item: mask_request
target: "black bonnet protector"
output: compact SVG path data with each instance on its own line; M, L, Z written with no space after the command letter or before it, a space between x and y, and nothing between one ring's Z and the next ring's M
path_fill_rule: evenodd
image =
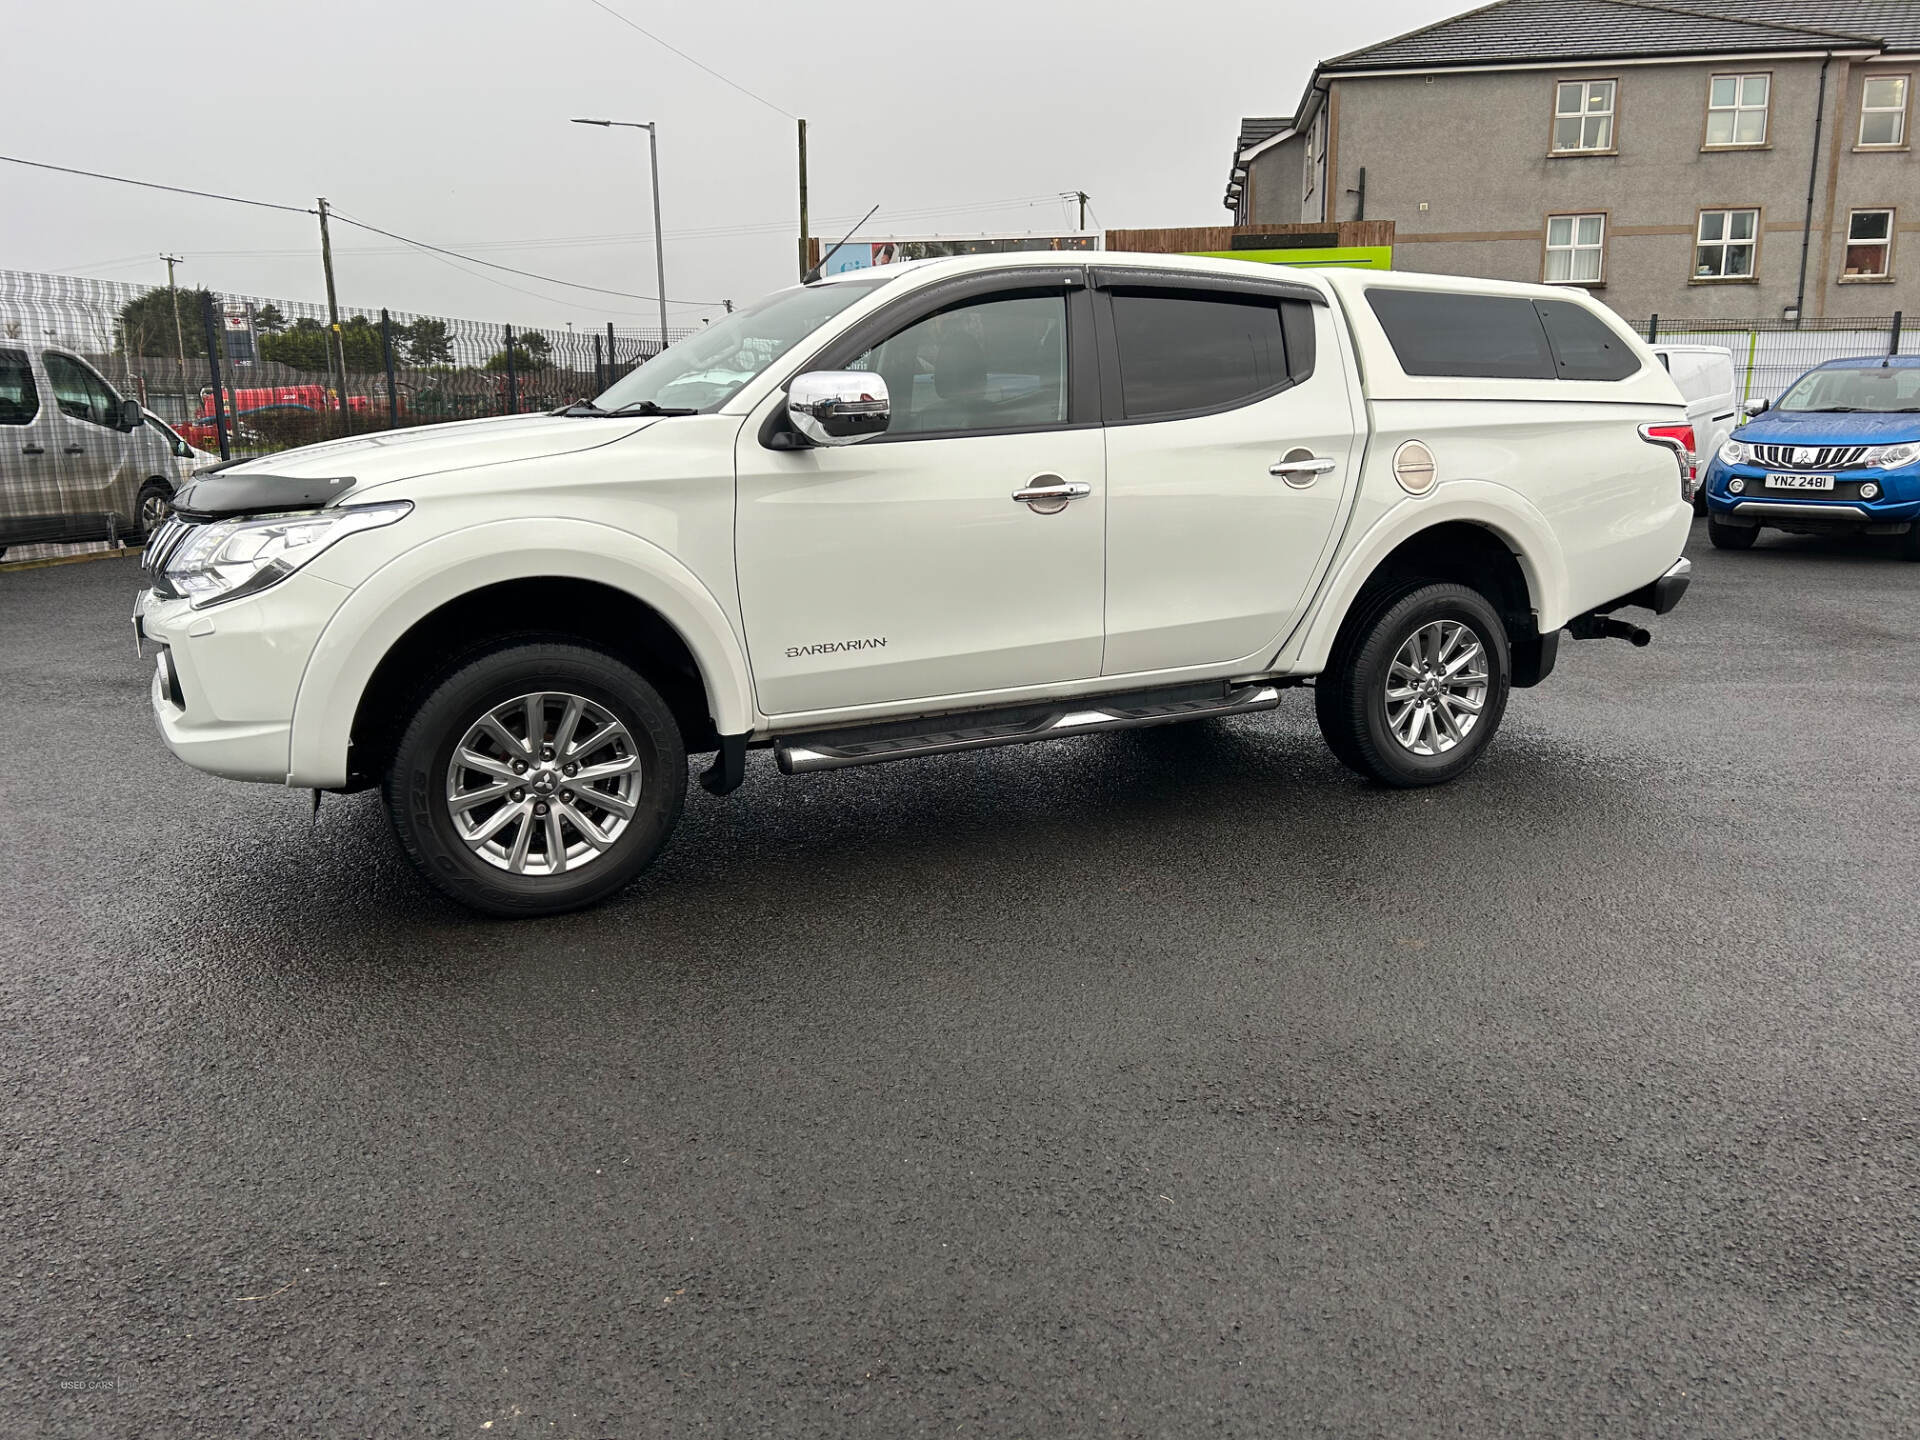
M307 479L258 473L239 473L211 470L198 473L173 499L172 510L184 520L203 521L250 515L319 510L347 493L357 483L353 477Z

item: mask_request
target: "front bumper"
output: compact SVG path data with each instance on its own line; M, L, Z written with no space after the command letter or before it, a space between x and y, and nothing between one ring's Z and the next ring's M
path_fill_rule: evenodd
M301 678L320 632L350 592L346 588L309 574L297 573L275 587L248 598L195 611L186 600L165 600L144 591L135 603L136 638L159 646L150 692L151 708L165 742L175 755L199 769L228 778L284 784L288 779L292 719Z
M1818 531L1861 530L1871 533L1901 533L1920 518L1920 470L1855 469L1834 472L1834 492L1796 492L1771 489L1765 485L1766 468L1751 465L1729 466L1715 458L1706 475L1705 496L1709 514L1723 523ZM1878 491L1870 500L1859 494L1862 484L1871 484ZM1743 492L1736 494L1728 486L1736 477L1744 483Z

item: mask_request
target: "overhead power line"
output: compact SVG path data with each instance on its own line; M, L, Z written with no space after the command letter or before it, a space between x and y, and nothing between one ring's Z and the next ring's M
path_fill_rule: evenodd
M315 209L192 189L10 156L0 155L0 160L28 167L220 201L306 215L318 215ZM422 242L350 217L335 211L332 218L421 250L564 287L619 297L654 302L658 297L588 285L502 265ZM725 302L679 302L709 308L720 308Z
M596 7L617 21L639 33L742 94L787 118L798 120L798 116L733 80L642 26L600 0L588 0Z
M384 236L420 250L425 251L527 278L580 290L634 300L657 301L659 297L584 284L500 264L417 240L350 217L335 209L331 216L340 222ZM724 301L705 302L688 300L677 302L719 308Z
M104 180L185 195L292 213L314 215L318 213L314 208L288 205L134 179L120 176L29 160L18 157L0 155L0 160L28 167Z
M486 252L584 248L630 245L654 240L650 231L540 237L512 240L483 240L457 241L449 248L457 252ZM893 209L888 212L892 220L931 219L970 213L1009 210L1055 203L1053 194L914 209ZM772 221L668 230L665 237L670 240L709 239L789 231L791 221ZM306 249L280 247L224 250L196 249L193 253L202 258L276 257L306 254ZM370 255L405 253L407 245L339 247L342 254ZM849 224L859 216L851 214L821 218L821 225Z

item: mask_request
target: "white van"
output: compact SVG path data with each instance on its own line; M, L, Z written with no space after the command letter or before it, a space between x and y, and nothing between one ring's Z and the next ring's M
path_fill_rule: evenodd
M1652 348L1686 399L1689 419L1696 437L1695 455L1704 458L1712 457L1734 429L1738 418L1734 367L1731 353L1723 347L1685 344L1656 344ZM1704 489L1696 493L1695 514L1705 514Z
M65 350L0 338L0 555L11 545L142 538L165 517L188 458L148 422L138 401L123 398L88 362Z

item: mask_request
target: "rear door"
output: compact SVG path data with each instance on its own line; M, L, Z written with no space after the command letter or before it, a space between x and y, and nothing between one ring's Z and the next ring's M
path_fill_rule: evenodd
M1107 418L1106 676L1263 659L1292 628L1327 554L1357 469L1356 420L1329 309L1317 292L1300 284L1220 281L1190 273L1116 268L1095 271Z

